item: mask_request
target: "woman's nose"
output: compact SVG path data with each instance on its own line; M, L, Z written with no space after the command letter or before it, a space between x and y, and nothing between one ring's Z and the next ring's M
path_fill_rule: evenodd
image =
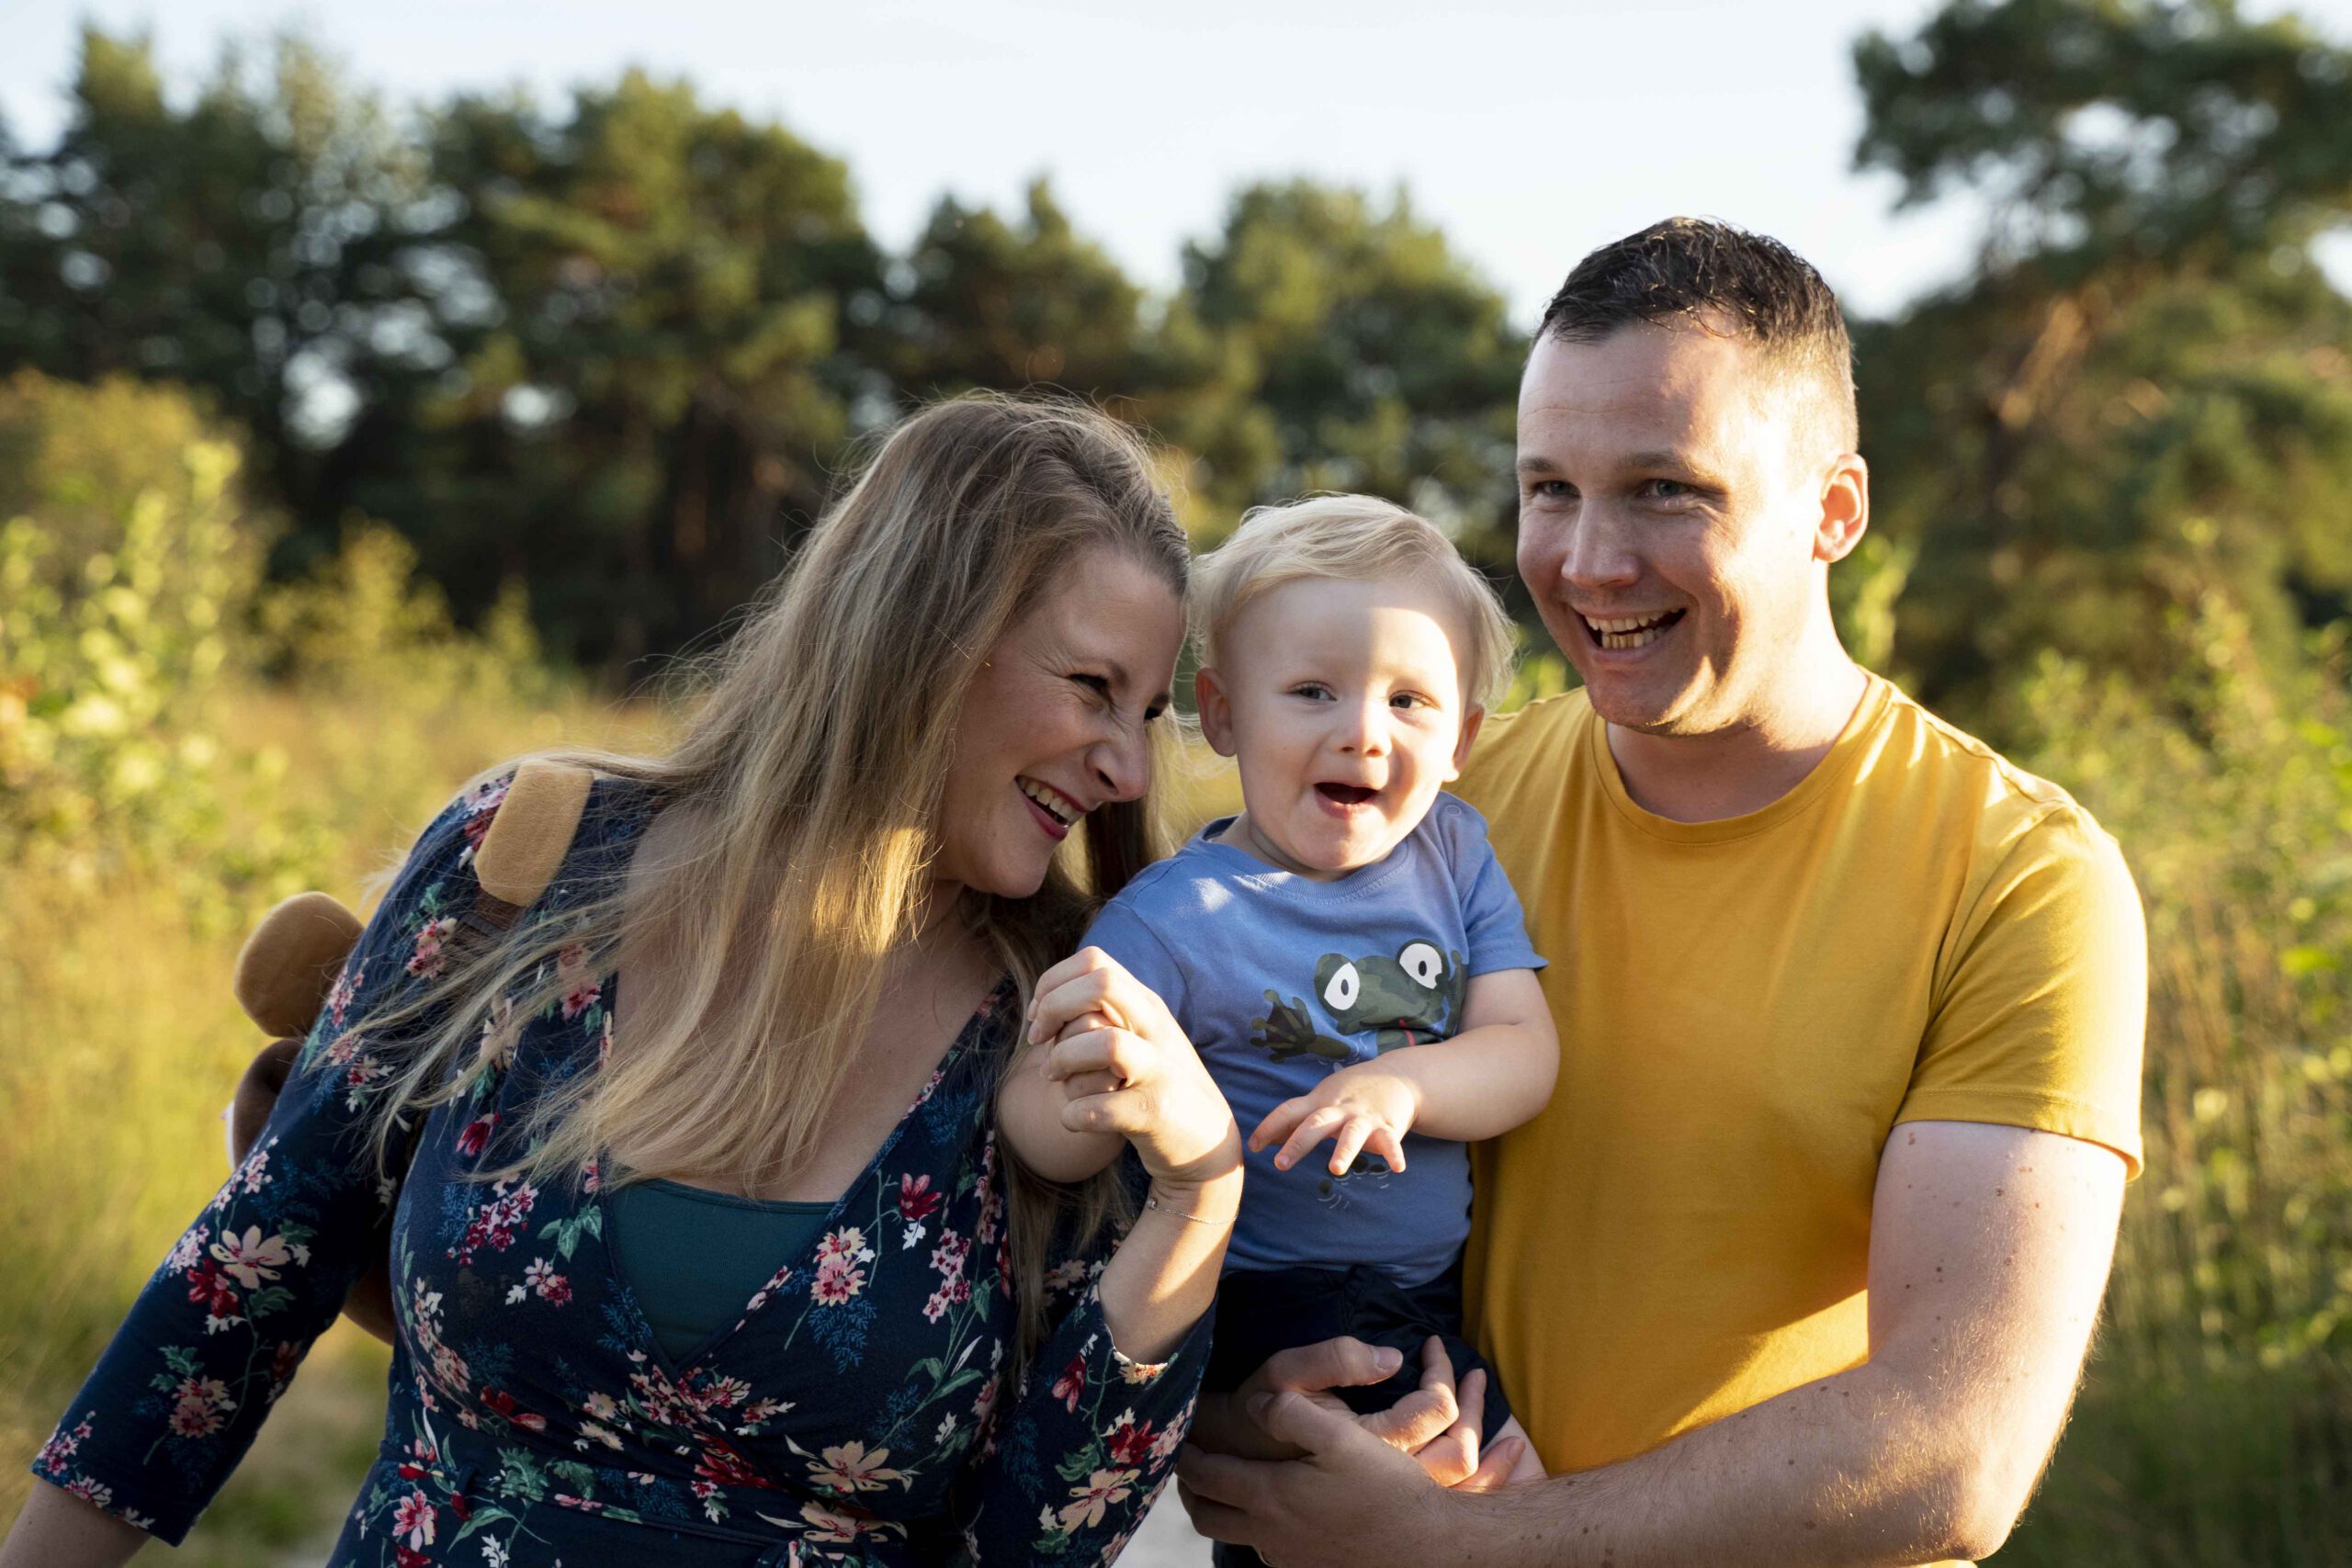
M1144 794L1149 784L1149 745L1148 732L1138 728L1096 744L1090 760L1100 784L1110 799L1123 801L1137 798Z

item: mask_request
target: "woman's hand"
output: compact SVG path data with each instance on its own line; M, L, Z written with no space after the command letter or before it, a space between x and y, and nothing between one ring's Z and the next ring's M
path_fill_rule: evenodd
M1188 1189L1216 1180L1239 1168L1240 1139L1230 1109L1193 1048L1159 998L1102 950L1088 946L1039 976L1030 1011L1029 1041L1052 1041L1043 1075L1063 1087L1062 1125L1073 1131L1115 1133L1130 1141L1157 1188Z
M1420 1106L1420 1088L1411 1077L1384 1070L1376 1060L1330 1073L1310 1092L1275 1105L1250 1135L1248 1146L1253 1152L1280 1142L1273 1162L1277 1169L1287 1170L1327 1137L1335 1141L1328 1167L1334 1175L1345 1174L1359 1153L1368 1149L1398 1173L1407 1168L1400 1139L1412 1126Z

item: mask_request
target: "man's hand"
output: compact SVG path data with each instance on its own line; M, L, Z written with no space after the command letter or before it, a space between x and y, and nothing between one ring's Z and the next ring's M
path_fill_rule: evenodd
M1376 1061L1335 1071L1323 1078L1310 1093L1287 1100L1271 1110L1248 1139L1251 1153L1280 1142L1273 1162L1277 1169L1287 1170L1327 1137L1334 1142L1328 1167L1334 1175L1345 1174L1360 1152L1369 1149L1399 1173L1407 1168L1400 1139L1412 1126L1420 1108L1421 1090L1411 1078L1384 1070Z
M1401 1452L1408 1453L1439 1485L1481 1488L1508 1472L1521 1445L1510 1442L1483 1456L1479 1446L1487 1374L1476 1369L1457 1385L1442 1341L1433 1337L1424 1344L1419 1388L1385 1410L1358 1415L1330 1390L1379 1383L1394 1374L1400 1362L1399 1352L1346 1337L1287 1349L1272 1357L1233 1394L1203 1396L1192 1434L1193 1445L1211 1452L1257 1460L1298 1459L1304 1450L1276 1437L1249 1413L1270 1394L1296 1393Z
M1211 1453L1188 1445L1179 1462L1180 1495L1196 1529L1214 1539L1255 1549L1277 1568L1357 1568L1371 1550L1385 1560L1413 1564L1459 1560L1452 1522L1462 1505L1410 1455L1374 1436L1362 1422L1298 1391L1249 1394L1243 1413L1269 1437L1301 1455L1296 1460L1271 1462ZM1499 1447L1466 1482L1468 1490L1487 1490L1500 1484L1515 1457L1516 1443Z

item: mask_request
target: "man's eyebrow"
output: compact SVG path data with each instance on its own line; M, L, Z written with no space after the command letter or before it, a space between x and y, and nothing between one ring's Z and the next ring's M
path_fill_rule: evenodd
M1685 452L1670 448L1660 448L1631 453L1623 459L1624 467L1645 468L1668 468L1696 471L1703 467Z
M1515 469L1521 474L1555 474L1561 470L1551 460L1539 455L1531 454L1518 457Z

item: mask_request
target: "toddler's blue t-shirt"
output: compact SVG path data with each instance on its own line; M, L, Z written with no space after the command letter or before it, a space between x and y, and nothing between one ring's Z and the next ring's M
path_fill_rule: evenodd
M1423 820L1385 860L1326 883L1285 873L1233 846L1211 841L1232 819L1215 821L1171 857L1143 871L1103 908L1086 935L1164 999L1228 1100L1244 1138L1276 1104L1311 1091L1327 1074L1400 1046L1450 1037L1457 1032L1468 978L1491 972L1544 966L1527 938L1521 908L1487 840L1484 818L1460 799L1442 793ZM1402 1174L1367 1152L1340 1178L1330 1175L1329 1140L1283 1172L1272 1166L1277 1145L1248 1156L1243 1206L1227 1252L1227 1271L1373 1265L1404 1286L1424 1284L1448 1268L1466 1239L1472 1187L1465 1145L1407 1134Z

